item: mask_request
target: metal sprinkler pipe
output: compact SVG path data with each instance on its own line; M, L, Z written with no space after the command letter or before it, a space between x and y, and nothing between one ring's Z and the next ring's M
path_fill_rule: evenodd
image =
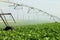
M17 4L17 3L9 2L9 1L1 1L6 3L14 4L15 8L18 6L28 7L29 9L27 13L29 13L31 11L31 9L35 9L38 10L39 12L43 12L44 14L47 14L48 16L52 16L54 21L56 22L55 18L58 18L60 20L60 18L37 8L35 8L27 5L23 5L23 4ZM56 17L54 18L54 17ZM15 5L16 5L16 6Z

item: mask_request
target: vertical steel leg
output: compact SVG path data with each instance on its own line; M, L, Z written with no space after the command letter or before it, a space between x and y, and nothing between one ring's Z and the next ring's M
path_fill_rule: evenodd
M3 21L6 27L7 26L8 26L2 16L0 14L0 16Z
M53 20L55 21L56 24L57 22L54 18L53 16Z
M14 18L11 14L12 20L13 18L14 23L16 23Z
M5 16L3 16L7 25L9 25L7 21ZM3 15L3 11L1 9L1 11Z
M4 17L5 21L7 24L8 25L9 25L7 21L5 15Z

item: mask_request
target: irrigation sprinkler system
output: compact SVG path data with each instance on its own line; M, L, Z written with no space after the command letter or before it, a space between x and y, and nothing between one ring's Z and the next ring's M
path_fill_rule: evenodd
M0 13L0 16L5 25L6 26L4 30L6 30L6 31L11 29L12 31L13 29L13 27L9 25L5 16L6 15L10 15L12 18L14 22L15 23L16 23L14 18L11 13L3 13L3 11L1 10L2 13ZM3 16L3 17L2 18L2 16Z
M22 6L22 9L23 7L27 7L28 9L27 13L30 13L31 10L35 11L34 10L37 10L38 12L35 13L40 13L40 12L43 12L43 14L47 14L48 16L50 16L50 19L53 18L53 20L57 23L57 21L55 20L55 18L58 18L60 20L60 18L44 11L34 7L31 7L27 5L24 5L24 4L17 4L17 3L9 2L9 0L8 1L1 1L6 3L13 4L13 5L9 5L9 6L14 6L14 9L16 9L18 6L21 7ZM3 11L1 10L1 13L0 16L5 25L6 26L4 30L10 30L11 29L12 31L13 27L9 25L6 18L5 15L10 15L12 18L14 22L14 23L16 23L14 18L11 13L3 13ZM2 17L2 16L4 16ZM4 17L4 18L3 18Z
M10 6L14 6L14 10L15 9L19 6L26 7L28 8L27 14L28 13L32 10L38 10L38 12L43 12L43 13L48 15L49 17L50 15L50 19L53 18L53 19L56 23L58 22L54 19L57 18L60 20L60 18L49 13L45 12L44 11L37 8L31 7L27 5L19 4L7 1L1 1L3 2L12 4L14 5L8 5Z
M40 12L43 12L43 14L47 14L48 16L50 16L50 19L53 18L54 21L57 23L57 21L55 20L56 17L58 19L60 20L60 18L56 16L53 15L43 11L44 11L37 8L31 7L27 5L23 5L23 4L17 4L17 3L9 2L9 1L2 1L2 2L9 3L9 4L13 4L13 5L9 5L9 6L14 6L14 9L16 9L18 6L21 7L22 6L22 9L23 7L27 7L28 9L27 13L29 13L32 10L34 11L35 10L39 11L35 13L40 13ZM3 13L3 11L1 10L1 13L0 16L4 23L5 24L6 28L4 30L9 30L10 29L12 30L13 28L8 23L6 19L5 15L10 15L12 18L15 24L16 23L15 20L11 13ZM4 16L2 17L2 16ZM4 18L3 18L4 17Z

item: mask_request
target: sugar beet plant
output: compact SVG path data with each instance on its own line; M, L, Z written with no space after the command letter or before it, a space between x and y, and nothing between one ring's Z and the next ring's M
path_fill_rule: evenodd
M6 31L2 30L0 30L0 40L60 40L60 24L59 26L60 23L50 23L46 24L42 24L32 25L24 25L26 26L22 25L24 26L19 26L15 27L15 29L11 31L11 30Z

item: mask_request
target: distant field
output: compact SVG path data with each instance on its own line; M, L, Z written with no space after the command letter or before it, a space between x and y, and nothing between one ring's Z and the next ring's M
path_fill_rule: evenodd
M60 23L46 23L42 24L38 24L30 25L26 25L14 26L15 29L11 31L11 30L6 31L2 30L0 30L0 40L60 40ZM2 25L1 24L1 26L2 26Z
M17 26L26 25L33 25L38 24L49 23L53 23L48 21L44 21L38 20L39 21L33 20L16 20L16 22L15 24L12 20L8 20L9 25L13 26ZM2 20L0 20L0 27L5 27L5 26Z

